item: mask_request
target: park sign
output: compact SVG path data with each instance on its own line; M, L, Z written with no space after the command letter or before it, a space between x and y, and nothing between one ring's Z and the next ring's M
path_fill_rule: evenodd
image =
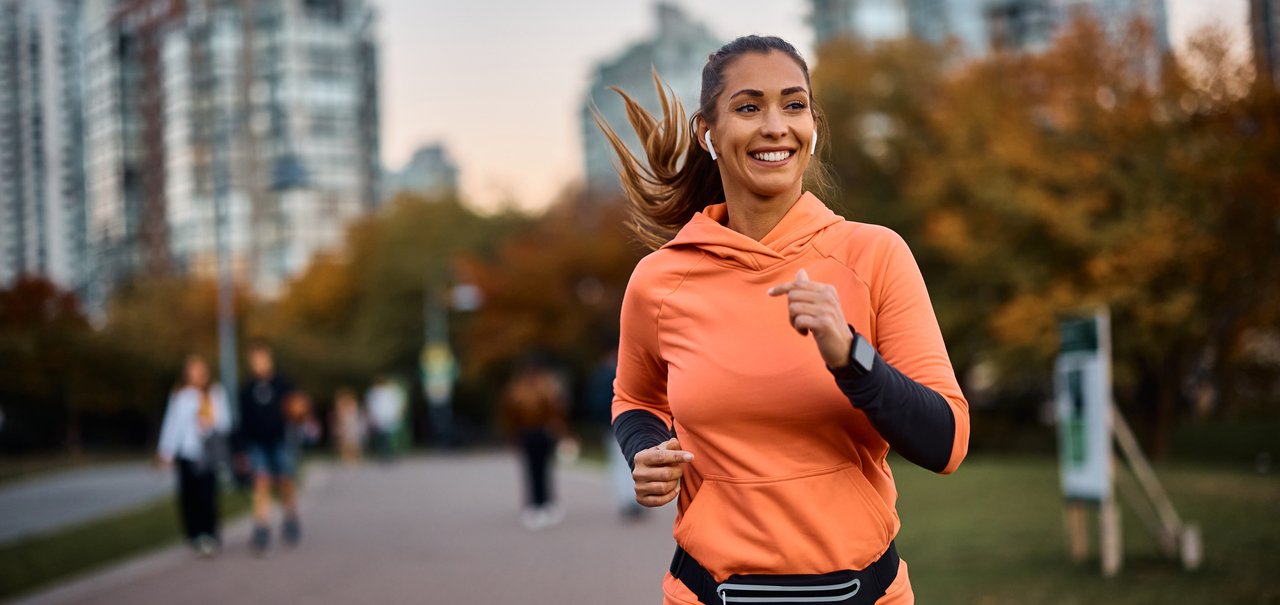
M1061 481L1063 492L1068 499L1101 502L1110 500L1112 480L1111 439L1111 363L1109 313L1103 308L1089 317L1067 319L1060 322L1061 346L1055 369L1055 403L1059 442Z

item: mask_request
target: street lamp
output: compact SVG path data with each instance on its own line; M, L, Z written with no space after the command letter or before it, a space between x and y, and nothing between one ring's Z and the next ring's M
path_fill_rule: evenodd
M478 309L483 301L482 293L476 285L467 283L456 284L450 289L447 304L435 295L429 283L424 289L425 340L420 359L422 381L430 420L437 443L447 443L453 432L453 418L452 399L453 389L458 373L458 363L449 341L449 311L469 312Z

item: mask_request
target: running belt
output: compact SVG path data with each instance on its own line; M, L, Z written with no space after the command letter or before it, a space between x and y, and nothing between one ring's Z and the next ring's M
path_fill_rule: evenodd
M886 552L877 560L862 570L847 570L811 575L771 575L755 574L730 576L724 583L717 583L708 571L682 548L678 546L670 568L671 574L678 579L706 605L738 603L749 603L779 605L795 605L821 603L853 605L871 605L884 594L896 577L899 565L899 557L892 541Z

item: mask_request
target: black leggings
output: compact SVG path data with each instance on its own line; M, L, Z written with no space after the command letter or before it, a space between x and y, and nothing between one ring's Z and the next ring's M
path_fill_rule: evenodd
M520 445L524 460L527 494L526 492L526 503L535 507L545 506L554 500L551 484L551 460L556 440L549 430L542 428L523 429L519 437Z
M198 471L196 463L181 458L177 459L178 482L178 503L185 536L190 541L202 535L218 538L219 512L218 494L216 474L211 470Z

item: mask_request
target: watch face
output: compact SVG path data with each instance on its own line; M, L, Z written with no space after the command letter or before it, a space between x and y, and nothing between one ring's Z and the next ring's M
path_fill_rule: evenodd
M875 356L875 351L868 341L860 335L858 335L852 353L853 362L863 373L871 371Z

